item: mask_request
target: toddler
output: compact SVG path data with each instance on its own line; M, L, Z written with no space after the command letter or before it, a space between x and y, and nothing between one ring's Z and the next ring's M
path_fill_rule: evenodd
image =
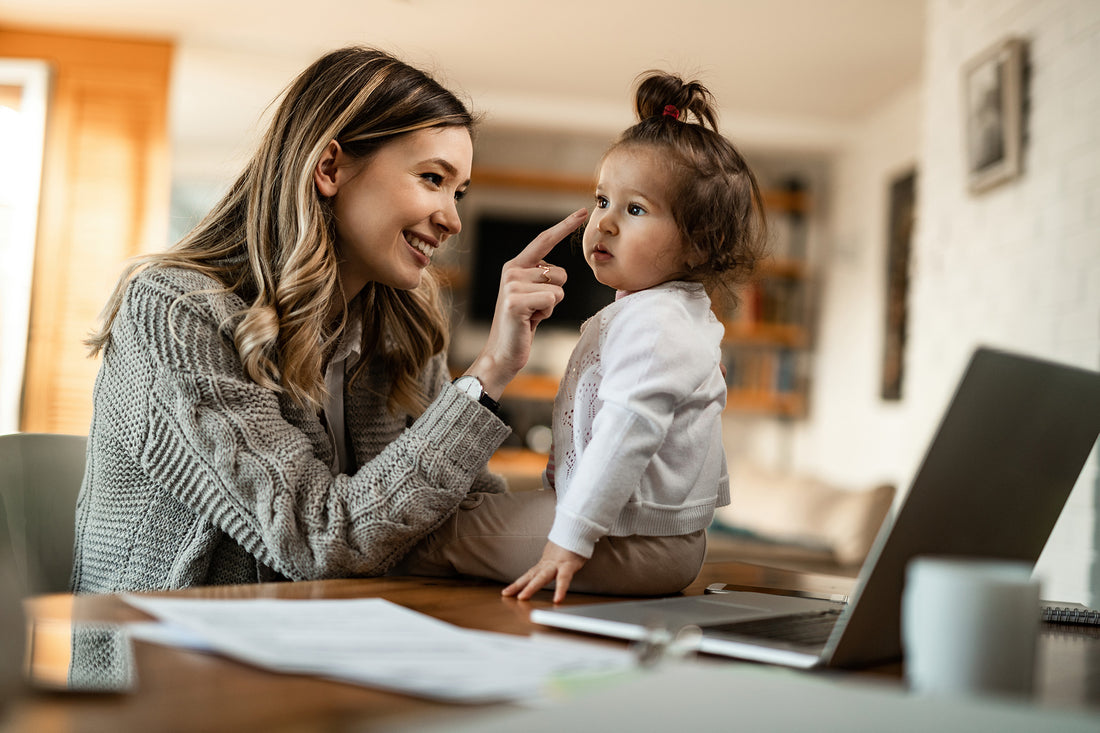
M525 599L552 583L556 603L571 589L587 592L635 595L671 594L683 589L696 578L705 554L705 531L716 508L730 503L721 425L727 389L720 367L723 327L712 313L709 293L726 289L749 276L762 252L766 232L762 201L755 177L736 148L718 132L713 98L702 85L657 71L642 76L634 101L639 122L624 132L606 153L600 165L593 212L583 233L583 255L599 281L617 290L616 300L584 323L554 403L552 455L544 476L544 491L469 495L457 513L411 555L402 571L426 574L468 574L510 582L502 594Z

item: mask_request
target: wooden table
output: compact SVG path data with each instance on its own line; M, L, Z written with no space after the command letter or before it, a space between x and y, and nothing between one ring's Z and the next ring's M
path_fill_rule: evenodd
M132 692L86 693L44 690L41 685L65 679L71 624L118 623L148 619L114 595L84 596L53 595L28 600L31 662L40 684L8 710L4 731L158 731L167 730L284 731L387 730L394 726L438 722L451 716L471 714L471 706L454 706L316 678L271 673L216 656L138 642L132 646L137 678ZM169 594L177 597L226 598L344 598L379 597L460 626L523 635L542 629L527 620L530 609L551 605L546 591L527 603L501 597L499 584L460 580L396 577L369 579L268 584L195 589ZM1100 712L1100 633L1095 628L1069 632L1048 627L1041 636L1037 703ZM847 593L853 579L773 569L742 563L709 563L686 593L699 594L711 582L834 593ZM901 684L901 666L894 664L856 673L877 675L889 684ZM571 593L566 603L591 603L604 597Z

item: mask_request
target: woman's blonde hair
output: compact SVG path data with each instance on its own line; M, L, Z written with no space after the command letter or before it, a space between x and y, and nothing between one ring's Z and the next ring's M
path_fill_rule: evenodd
M403 134L440 126L461 126L471 131L474 119L463 103L431 77L383 52L365 47L349 47L325 55L300 74L285 92L257 152L226 195L192 231L168 251L137 258L128 265L103 312L101 325L87 340L93 357L109 343L111 327L131 278L149 266L186 267L212 277L247 303L233 326L233 338L247 375L262 386L286 393L301 406L319 409L324 400L323 360L344 329L348 312L335 326L331 321L331 303L344 301L338 277L338 257L331 203L317 192L313 171L330 141L336 140L347 155L362 160ZM447 348L447 321L437 282L429 267L417 288L403 291L371 282L349 306L362 309L364 356L352 380L373 359L391 377L390 410L420 414L427 402L418 378L429 359Z

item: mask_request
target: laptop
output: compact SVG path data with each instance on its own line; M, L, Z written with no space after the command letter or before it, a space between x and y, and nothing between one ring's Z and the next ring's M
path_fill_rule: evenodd
M894 520L884 522L847 602L747 591L533 609L530 620L546 626L632 640L647 639L655 626L675 631L686 626L698 626L702 633L699 649L706 653L794 667L860 667L901 658L900 611L906 566L912 557L924 554L1005 559L1035 563L1100 432L1100 373L982 347L975 351Z

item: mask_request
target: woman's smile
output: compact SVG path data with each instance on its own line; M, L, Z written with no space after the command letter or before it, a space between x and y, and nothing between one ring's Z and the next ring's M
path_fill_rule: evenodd
M426 266L439 245L436 243L426 240L411 232L405 232L405 239L412 248L422 255L426 260L424 264Z

